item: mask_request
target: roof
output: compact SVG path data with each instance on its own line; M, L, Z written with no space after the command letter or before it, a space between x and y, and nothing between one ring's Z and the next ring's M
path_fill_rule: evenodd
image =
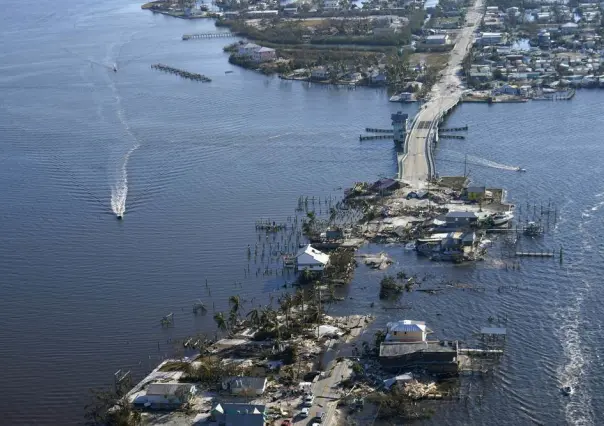
M385 342L380 345L380 357L393 357L407 355L414 353L421 352L455 352L455 349L449 346L442 345L437 341L405 343L389 343Z
M401 332L412 332L425 331L426 329L425 322L421 321L407 320L401 320L403 321L391 322L387 323L387 328L390 332L394 331Z
M436 35L431 35L426 37L426 40L444 40L449 36L445 34L438 34Z
M247 49L258 48L262 47L254 43L248 43L244 45L243 48Z
M264 405L249 404L239 403L216 403L212 409L212 411L216 411L223 414L232 415L240 415L244 414L253 415L258 415L263 414L266 410L266 406Z
M482 186L471 186L467 187L467 192L477 193L484 192L486 191L486 187ZM517 88L516 86L506 85L505 85L501 87L504 88Z
M310 256L315 260L320 263L324 264L324 265L328 263L329 259L329 255L326 254L314 248L309 244L305 247L305 248L301 249L296 256L296 258L297 258L305 254Z
M483 37L501 37L502 35L501 33L495 32L484 32L480 35Z
M174 395L180 392L189 392L194 385L190 384L182 383L152 383L147 387L146 392L147 395Z
M477 216L475 212L463 211L451 211L446 214L447 219L448 218L476 218Z
M275 49L270 48L266 47L262 47L256 52L275 52Z
M227 382L233 387L247 388L260 389L264 389L265 386L268 379L259 377L237 376L239 377L231 377L224 381Z
M571 22L569 22L567 23L562 25L563 28L578 28L579 25L575 23Z

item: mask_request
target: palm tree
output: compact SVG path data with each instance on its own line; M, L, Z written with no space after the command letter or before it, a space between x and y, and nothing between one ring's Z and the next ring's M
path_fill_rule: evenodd
M256 308L253 308L247 315L250 319L251 323L256 326L260 326L260 321L261 313L260 309Z
M281 308L284 312L286 316L286 326L289 330L289 320L290 316L291 308L293 304L293 298L291 294L288 293L284 295L280 301L281 305Z
M218 312L214 314L214 320L219 330L223 331L227 331L228 329L228 325L223 313L222 312Z
M276 313L269 307L265 307L262 311L260 318L262 328L271 328L276 322Z
M231 307L231 312L235 314L235 316L238 316L240 311L242 302L239 295L234 295L229 297L229 304Z
M304 291L301 289L297 289L297 290L293 297L293 302L295 306L301 306L302 316L303 319L304 315L304 304L305 298Z

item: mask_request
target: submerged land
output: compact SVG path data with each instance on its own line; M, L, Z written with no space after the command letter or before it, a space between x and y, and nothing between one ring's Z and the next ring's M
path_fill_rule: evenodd
M255 227L267 240L286 231L280 243L267 243L282 271L292 271L294 277L279 298L266 304L247 304L234 294L229 300L229 312L212 312L201 300L192 307L195 314L212 316L217 329L215 336L191 336L181 341L173 357L164 361L133 389L128 381L119 382L114 391L96 398L88 416L99 423L144 424L243 424L248 425L335 424L370 424L377 420L400 423L429 418L442 400L464 401L460 383L464 374L489 374L504 354L507 335L505 320L489 318L487 323L473 325L480 330L468 339L441 340L429 326L429 319L400 319L377 325L373 316L357 313L345 316L330 315L331 308L340 302L335 289L349 283L359 262L379 270L387 270L392 261L385 252L357 255L356 249L368 242L399 245L437 262L466 263L484 261L497 234L514 255L558 256L554 253L521 253L514 248L519 235L540 235L547 230L542 220L514 223L514 205L506 200L505 189L470 181L469 176L439 176L431 153L442 137L457 137L468 128L451 129L442 124L458 103L466 101L503 102L572 98L572 88L599 86L597 51L599 38L567 38L581 27L599 32L598 12L578 6L586 20L570 27L561 7L540 5L535 23L523 20L531 9L500 1L442 1L435 9L426 11L421 3L389 3L386 9L370 1L359 9L346 2L294 3L284 6L267 2L246 6L233 2L218 2L217 23L248 39L225 47L232 63L286 79L352 86L363 85L389 87L395 102L424 101L415 117L392 114L393 129L368 129L396 142L398 175L373 182L355 182L337 202L324 200L324 215L317 215L315 200L299 199L295 217L284 224L260 220ZM457 282L435 282L428 276L385 272L378 291L381 299L397 300L406 292L418 291L433 294L449 289L480 290ZM154 10L189 17L198 16L180 2L153 2ZM505 44L525 34L538 46L525 51ZM265 256L265 242L248 247L248 259ZM540 219L557 214L549 207L541 210ZM552 37L547 26L559 25L559 36ZM165 317L161 326L173 326L173 318ZM520 166L508 171L524 173Z

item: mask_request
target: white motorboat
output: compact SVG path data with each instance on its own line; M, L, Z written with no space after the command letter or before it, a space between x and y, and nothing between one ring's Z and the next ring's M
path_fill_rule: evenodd
M518 172L526 172L526 169L519 167L517 167L516 170Z
M497 226L505 224L514 218L513 212L509 211L507 212L503 212L497 213L490 217L494 225Z
M569 396L573 394L573 388L570 386L565 386L560 389L561 393L565 396Z

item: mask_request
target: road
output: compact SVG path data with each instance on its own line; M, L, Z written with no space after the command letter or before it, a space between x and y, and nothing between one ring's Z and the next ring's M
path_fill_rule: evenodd
M337 386L343 378L345 379L350 376L350 370L346 361L337 362L329 376L323 379L319 380L313 385L312 390L315 397L315 401L314 405L310 411L310 415L308 425L312 425L312 419L317 413L321 411L325 412L325 418L322 425L330 426L335 424L334 418L337 402L341 395Z
M474 4L467 12L466 24L458 35L454 47L451 51L448 64L441 74L439 82L434 85L429 96L429 101L424 104L416 117L413 127L409 130L406 141L407 152L398 156L399 178L414 187L419 189L425 186L430 176L428 155L429 143L429 136L437 130L435 121L439 119L442 113L455 105L461 97L463 91L459 77L463 60L473 41L474 32L480 23L483 13L483 0L476 0Z

